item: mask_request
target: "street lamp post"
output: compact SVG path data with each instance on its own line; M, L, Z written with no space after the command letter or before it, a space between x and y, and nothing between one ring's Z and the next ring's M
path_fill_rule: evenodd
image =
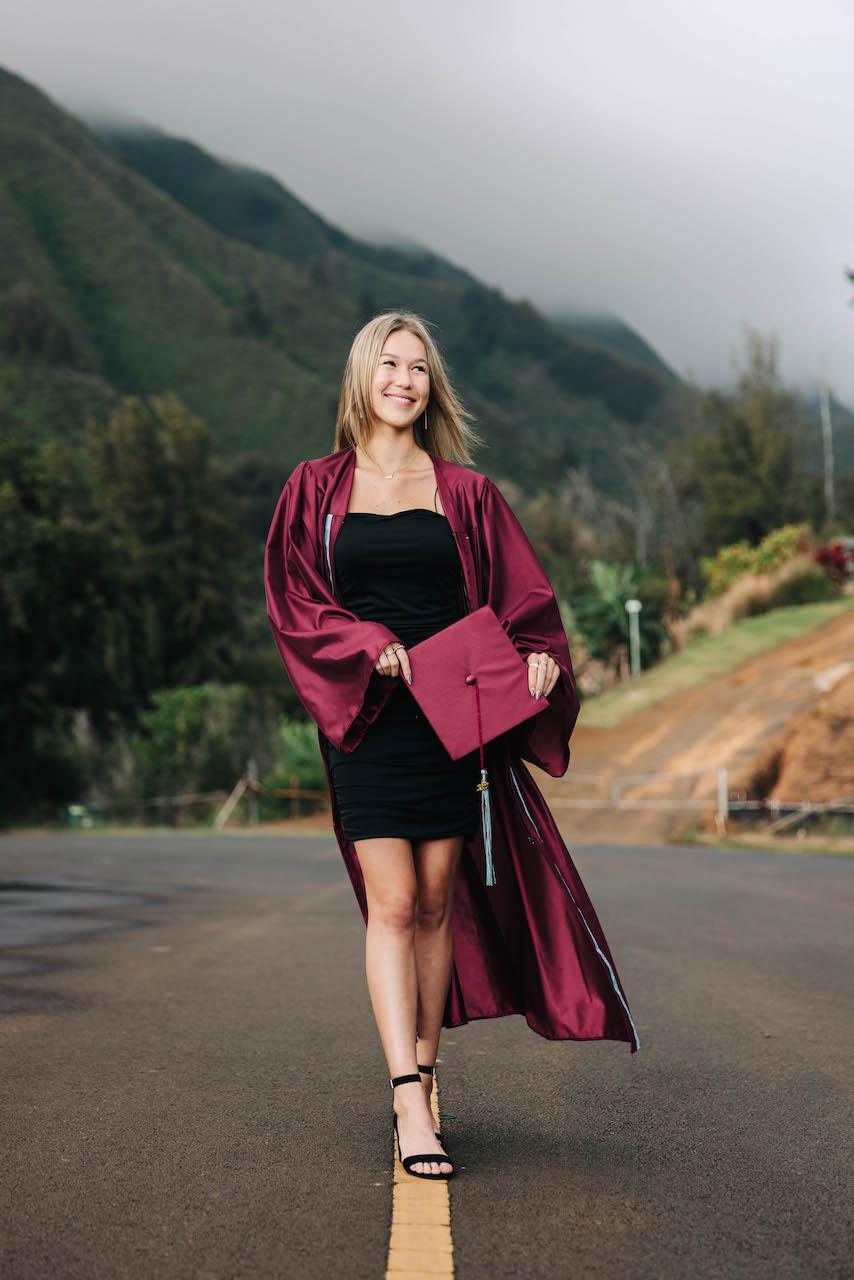
M642 608L642 602L637 599L633 598L626 601L624 606L629 617L630 663L630 673L633 678L640 674L640 648L639 625L639 614Z

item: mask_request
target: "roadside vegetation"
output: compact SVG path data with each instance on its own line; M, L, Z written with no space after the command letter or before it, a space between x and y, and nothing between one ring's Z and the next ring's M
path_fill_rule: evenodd
M849 589L854 508L854 414L831 396L826 402L783 385L774 337L746 331L743 362L732 390L710 390L680 376L618 319L599 325L514 300L433 252L361 242L323 219L277 181L156 130L92 130L24 79L0 68L0 194L3 204L0 298L0 822L64 821L70 805L157 821L208 821L244 776L260 779L259 809L275 808L274 790L288 814L324 786L317 736L282 669L263 606L262 553L275 501L296 461L329 452L343 362L355 329L378 311L406 306L433 324L455 385L487 444L473 464L499 483L537 550L559 600L588 717L667 684L775 637L833 612ZM822 476L821 408L834 415L834 496L829 501ZM640 680L630 686L627 599L638 600Z
M262 788L322 790L325 783L316 735L282 670L265 615L261 574L263 542L270 512L256 468L218 456L205 422L172 393L148 397L125 396L107 413L89 416L82 437L40 441L8 419L0 444L0 540L3 734L0 809L6 821L58 820L74 804L138 814L143 819L208 820L251 762ZM753 336L739 387L729 399L716 392L691 399L700 409L679 444L660 454L638 445L631 502L601 496L583 470L569 469L554 491L522 492L514 481L497 477L543 561L558 596L574 658L586 723L612 724L631 710L745 660L851 607L851 563L841 537L848 531L849 506L829 520L817 477L798 465L798 410L776 375L773 347ZM629 682L627 598L639 599L641 677ZM159 799L169 796L195 797L164 811ZM846 504L853 489L848 475L838 488Z

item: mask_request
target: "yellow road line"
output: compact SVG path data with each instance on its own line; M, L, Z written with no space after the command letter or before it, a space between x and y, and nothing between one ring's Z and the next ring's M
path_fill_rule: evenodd
M449 1181L444 1179L430 1180L414 1178L404 1170L397 1156L393 1137L394 1169L392 1215L385 1280L436 1280L437 1276L448 1280L454 1273L450 1210ZM436 1072L431 1097L431 1102L436 1128L440 1127L438 1096L438 1076Z

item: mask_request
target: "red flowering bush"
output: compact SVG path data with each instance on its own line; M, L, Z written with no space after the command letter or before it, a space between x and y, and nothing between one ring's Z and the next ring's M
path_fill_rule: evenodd
M834 582L841 583L845 582L849 575L854 574L854 547L847 548L840 539L815 549L814 559Z

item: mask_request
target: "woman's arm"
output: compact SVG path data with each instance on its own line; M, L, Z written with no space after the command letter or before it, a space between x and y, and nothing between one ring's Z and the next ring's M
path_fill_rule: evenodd
M322 569L318 536L319 516L317 487L306 461L299 463L287 481L276 507L265 546L264 579L267 612L274 638L288 676L304 707L330 742L340 750L352 750L394 687L390 678L375 672L375 665L384 647L398 638L384 625L362 620L336 602Z

